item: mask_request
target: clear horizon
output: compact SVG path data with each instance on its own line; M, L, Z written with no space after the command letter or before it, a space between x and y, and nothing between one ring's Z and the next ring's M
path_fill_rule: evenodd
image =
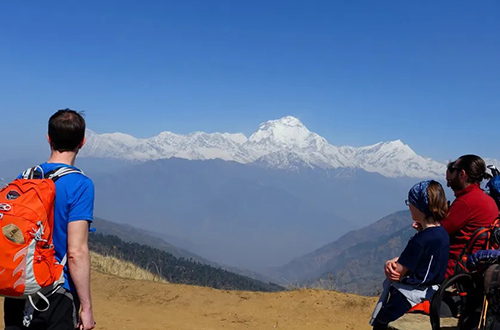
M500 116L500 34L500 3L490 0L480 4L463 1L444 1L436 3L313 1L235 3L230 1L204 2L200 0L181 3L150 0L140 4L132 1L88 1L84 3L0 3L0 38L3 48L0 54L0 110L2 114L0 138L8 142L0 146L0 151L11 158L45 143L46 121L55 110L67 107L85 111L89 129L99 133L120 132L143 138L156 135L162 131L186 134L196 131L242 133L248 136L263 122L291 115L300 119L309 130L322 136L334 145L364 146L400 139L419 155L443 161L468 153L474 153L486 158L500 159L495 137Z

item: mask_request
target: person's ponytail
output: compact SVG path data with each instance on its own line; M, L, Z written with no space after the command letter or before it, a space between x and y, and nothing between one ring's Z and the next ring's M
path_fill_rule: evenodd
M427 190L429 210L431 212L433 220L437 222L441 221L447 217L449 212L448 203L446 199L445 193L440 183L436 181L432 180L429 184Z

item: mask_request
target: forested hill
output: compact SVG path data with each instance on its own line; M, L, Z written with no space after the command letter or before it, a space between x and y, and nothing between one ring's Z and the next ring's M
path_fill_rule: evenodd
M89 235L90 249L105 256L112 256L127 261L131 262L142 268L154 273L172 283L188 284L212 287L217 289L255 291L261 291L268 292L285 290L281 286L271 283L266 283L211 266L194 261L181 258L177 258L171 254L161 250L137 243L125 242L113 235L105 235L97 233L93 233Z

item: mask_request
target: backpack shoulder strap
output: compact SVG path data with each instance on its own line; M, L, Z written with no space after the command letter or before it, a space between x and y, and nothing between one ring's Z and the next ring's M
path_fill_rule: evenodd
M62 177L69 174L76 173L84 175L83 171L73 168L64 166L53 170L45 174L44 177L45 178L53 180L55 182Z
M45 175L42 167L40 166L36 166L29 168L22 173L22 178L25 179L40 179L44 177Z
M471 255L475 247L477 247L477 242L478 242L480 238L485 238L484 246L483 246L479 248L485 249L489 249L489 240L491 233L491 227L479 227L473 234L470 238L466 246L466 253Z
M497 218L492 225L492 231L490 239L490 243L491 247L495 249L499 249L500 247L500 217L497 217Z
M492 228L488 227L480 227L470 236L466 244L459 255L454 270L454 274L465 272L469 272L469 269L467 267L467 261L468 257L472 254L475 248L482 250L486 250L490 248L489 244L492 230ZM482 246L478 246L478 242L480 238L484 238L485 240Z
M63 176L73 173L77 173L85 175L83 171L71 167L63 166L59 167L52 170L46 173L44 171L42 167L38 165L27 169L21 175L23 179L40 179L44 178L47 179L51 179L55 182L56 181Z

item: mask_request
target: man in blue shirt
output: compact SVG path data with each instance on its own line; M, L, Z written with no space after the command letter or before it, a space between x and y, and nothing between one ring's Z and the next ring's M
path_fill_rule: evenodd
M70 330L77 328L83 330L92 330L95 326L90 291L90 257L88 245L88 238L89 226L93 219L94 191L94 186L91 180L80 171L80 173L72 173L62 177L55 182L56 190L54 209L54 224L53 241L57 259L60 263L66 256L67 261L64 271L65 282L62 288L49 297L50 307L46 312L35 312L29 328L23 327L24 300L5 298L4 315L6 330L31 329ZM50 117L48 125L48 139L51 149L51 155L48 161L39 166L44 174L62 167L66 167L78 170L74 165L77 154L85 142L85 121L80 113L69 109L58 111Z

